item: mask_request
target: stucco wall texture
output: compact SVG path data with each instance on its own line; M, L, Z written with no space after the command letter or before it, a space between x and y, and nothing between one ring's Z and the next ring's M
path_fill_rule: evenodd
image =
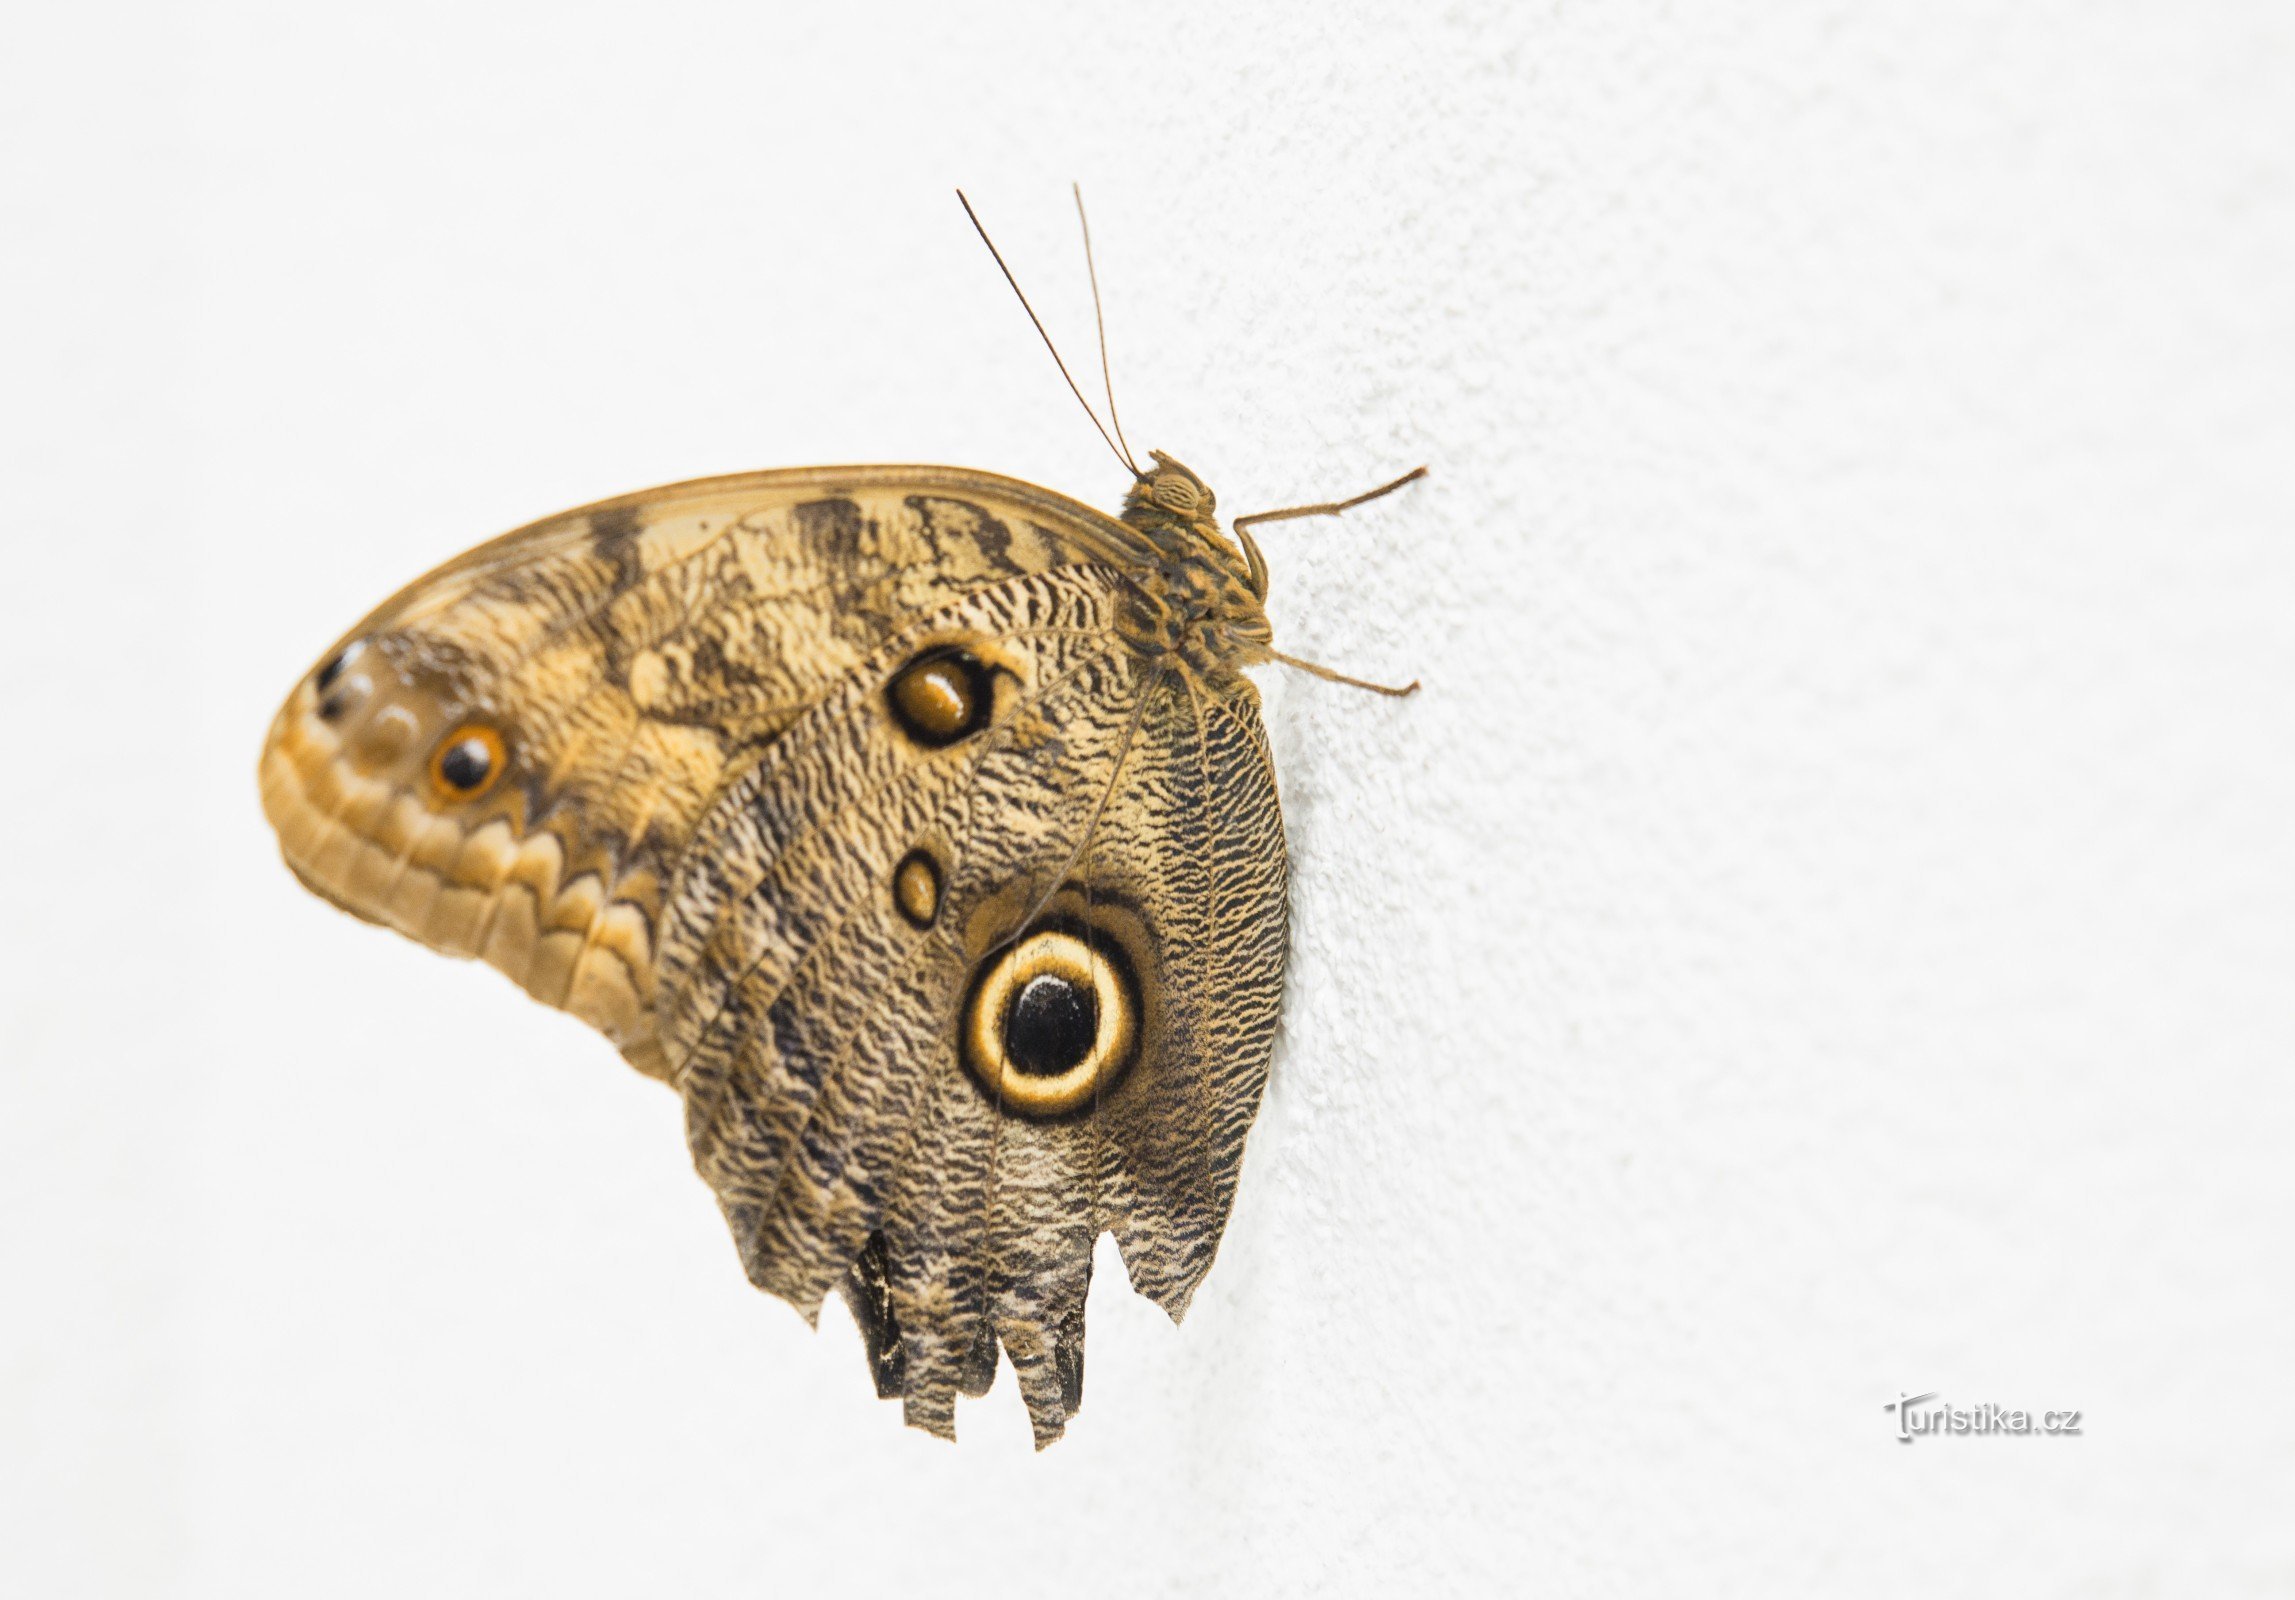
M2295 1411L2286 1382L2295 1060L2295 472L2295 27L2281 5L1531 4L924 8L439 3L353 9L222 1L36 21L9 88L12 479L7 1070L0 1077L0 1587L14 1594L2291 1594L2295 1582ZM1090 389L1090 306L1066 191L1090 199L1126 429L1194 465L1238 511L1351 492L1425 461L1430 480L1361 514L1267 531L1281 644L1354 673L1426 682L1407 703L1265 675L1295 873L1295 967L1272 1082L1221 1258L1182 1330L1130 1294L1103 1243L1084 1408L1067 1441L1037 1457L1007 1374L943 1446L874 1399L841 1307L815 1332L746 1287L666 1093L500 980L329 912L278 866L252 774L269 710L329 638L402 580L503 527L598 496L708 472L832 461L945 460L1015 473L1113 507L1124 486L955 206L964 182ZM1928 1390L1953 1404L2082 1410L2081 1436L1897 1438L1887 1401Z

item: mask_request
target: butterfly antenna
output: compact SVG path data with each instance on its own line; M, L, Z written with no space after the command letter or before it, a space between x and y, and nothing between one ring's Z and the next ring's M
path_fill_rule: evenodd
M1093 301L1104 387L1110 414L1109 419L1126 463L1136 478L1141 475L1122 431L1113 389L1104 316L1086 215L1079 182L1071 182L1078 215Z
M1112 452L1137 477L1138 471L1125 452L1120 449L1082 393L1011 271L987 233L962 190L957 189L958 197L970 220L1026 311L1071 390Z

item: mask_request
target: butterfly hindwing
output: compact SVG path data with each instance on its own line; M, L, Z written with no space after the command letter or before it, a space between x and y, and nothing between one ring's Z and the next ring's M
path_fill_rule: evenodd
M927 620L849 676L729 790L707 819L671 896L662 960L662 1031L687 1099L689 1136L702 1172L725 1202L754 1278L810 1312L838 1281L865 1233L854 1231L904 1154L906 1115L922 1075L949 1045L979 903L993 890L1012 902L1049 889L1062 859L1081 844L1113 715L1107 702L1139 668L1106 625L1120 587L1109 575L1081 570L1014 580ZM900 730L887 690L909 662L956 645L990 666L993 709L973 734L940 748L923 747ZM927 915L911 918L896 896L897 867L920 852L939 886Z
M883 1226L893 1307L906 1333L906 1392L909 1420L945 1433L972 1354L993 1335L1012 1362L1041 1443L1055 1437L1081 1398L1084 1302L1098 1233L1114 1232L1134 1287L1178 1318L1210 1264L1232 1200L1243 1139L1259 1102L1274 1034L1287 936L1281 827L1254 704L1241 698L1218 710L1197 701L1184 680L1170 675L1154 686L1083 851L1066 869L1061 890L1029 922L1095 928L1136 987L1140 1032L1136 1057L1072 1115L1028 1116L979 1091L978 1076L943 1065L926 1116L947 1168L904 1170ZM971 984L1000 954L992 950L966 977Z
M948 1432L956 1393L976 1388L999 1343L1013 1361L1041 1438L1054 1437L1080 1395L1082 1307L1095 1237L1114 1229L1141 1289L1177 1314L1211 1260L1271 1044L1284 938L1281 841L1268 769L1247 699L1201 705L1183 678L1143 661L1116 634L1122 581L1083 567L1012 580L922 621L858 669L734 785L705 820L670 900L662 956L663 1038L687 1098L695 1160L720 1197L753 1281L808 1311L841 1286L869 1335L880 1384L894 1345L911 1421ZM1101 1031L1128 1035L1087 1097L1053 1108L1016 1105L966 1043L1004 1015L973 1016L981 986L1039 933L1108 967ZM967 737L936 747L907 734L890 700L905 670L950 649L991 665L998 704ZM901 903L898 874L921 857L935 889L929 919Z

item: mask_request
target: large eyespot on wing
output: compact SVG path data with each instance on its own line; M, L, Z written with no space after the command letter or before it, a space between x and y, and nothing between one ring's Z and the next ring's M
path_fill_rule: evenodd
M271 726L260 767L264 807L296 876L334 904L454 955L483 957L541 999L592 1021L644 1070L665 1074L652 1019L654 931L665 885L711 797L857 664L914 620L1019 573L1106 560L1130 535L1120 524L1030 485L942 469L885 468L755 474L675 486L549 518L450 561L379 607L296 684Z
M976 966L968 983L958 1030L957 1053L962 1064L1001 1112L1040 1120L1075 1115L1102 1103L1136 1058L1141 1037L1141 997L1133 961L1121 940L1089 920L1039 920Z

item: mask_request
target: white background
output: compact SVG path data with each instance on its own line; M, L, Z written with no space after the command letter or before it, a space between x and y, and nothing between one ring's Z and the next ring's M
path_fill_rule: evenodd
M19 16L5 65L6 790L5 1081L0 1100L0 1588L12 1594L2295 1594L2295 1408L2288 1377L2295 1122L2295 24L2282 4L1658 4L931 7L239 4ZM1293 851L1297 937L1285 1028L1224 1251L1183 1330L1131 1295L1102 1256L1085 1408L1066 1442L1037 1457L1007 1376L942 1445L874 1398L841 1308L817 1332L746 1286L664 1091L498 978L334 914L277 864L252 777L269 712L335 633L402 580L501 528L592 498L701 473L831 461L946 460L1011 472L1113 507L1123 487L953 202L965 182L1072 357L1091 346L1067 180L1093 200L1124 417L1244 510L1355 490L1425 460L1432 480L1361 515L1269 533L1281 642L1355 672L1427 681L1407 704L1278 676L1265 684ZM2084 1437L1893 1440L1887 1400L1932 1388L1956 1403L2083 1409Z

